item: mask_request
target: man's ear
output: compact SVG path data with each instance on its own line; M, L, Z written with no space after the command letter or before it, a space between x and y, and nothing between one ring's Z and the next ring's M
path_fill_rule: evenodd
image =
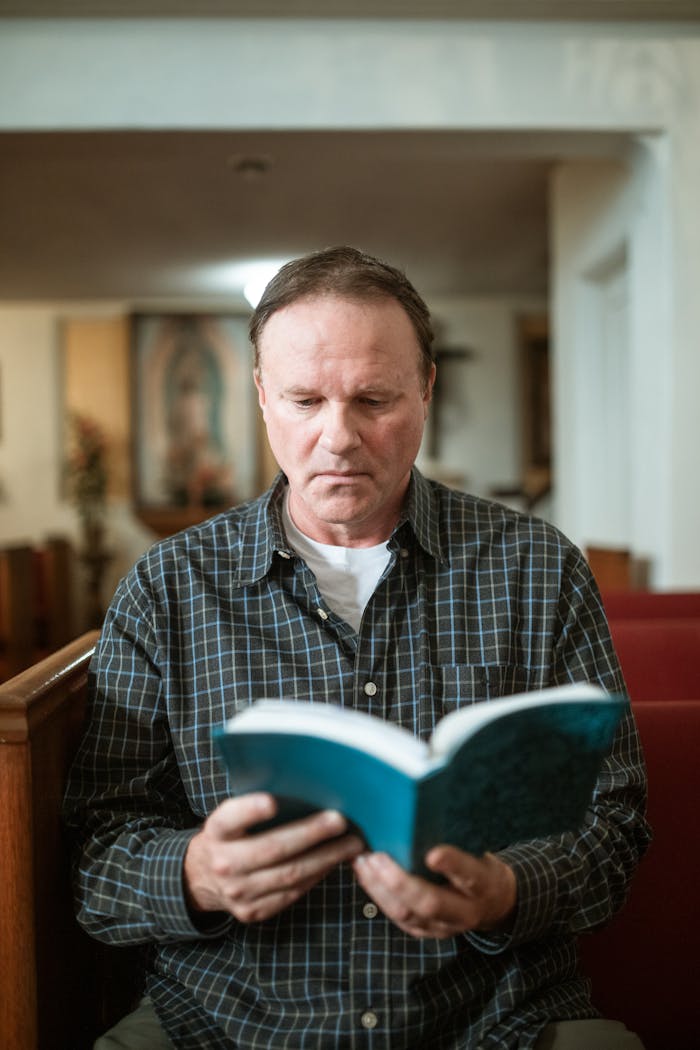
M266 394L260 373L258 369L255 369L253 373L254 382L257 390L259 404L264 416L266 403Z
M427 417L429 405L432 399L433 391L436 375L436 366L433 362L423 395L424 409L424 415Z

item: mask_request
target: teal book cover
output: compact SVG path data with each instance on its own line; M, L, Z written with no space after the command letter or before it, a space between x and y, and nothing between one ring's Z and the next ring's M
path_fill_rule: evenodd
M277 824L325 807L340 810L362 835L370 851L385 851L407 870L427 874L421 860L434 844L449 843L476 855L522 841L575 829L582 823L602 763L611 746L627 700L588 685L571 685L460 707L441 720L428 743L416 739L408 730L361 712L332 705L289 701L260 700L233 717L215 736L227 768L232 795L261 790L275 794L280 806Z

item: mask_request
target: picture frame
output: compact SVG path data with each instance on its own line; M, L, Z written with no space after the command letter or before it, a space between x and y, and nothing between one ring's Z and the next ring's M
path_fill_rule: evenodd
M233 314L187 313L136 313L131 316L132 442L134 502L140 517L162 535L195 522L256 494L258 463L257 401L252 375L252 355L247 332L247 317Z

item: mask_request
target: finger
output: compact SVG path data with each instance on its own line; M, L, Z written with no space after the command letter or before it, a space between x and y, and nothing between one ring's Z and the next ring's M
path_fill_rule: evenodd
M479 858L448 846L439 846L426 856L426 864L432 869L444 875L459 896L470 905L472 913L470 919L474 927L484 930L492 929L512 915L517 901L517 882L514 871L497 856L488 852Z
M463 893L471 894L478 891L479 885L484 876L484 867L483 860L449 845L440 845L431 849L425 858L426 866L437 874L441 874Z
M358 879L365 890L392 921L414 935L446 936L466 928L469 924L468 902L455 890L448 886L438 886L417 876L409 875L387 856L382 854L364 854L353 863Z
M363 853L354 862L354 870L363 888L390 918L404 922L408 922L411 916L416 914L416 906L429 884L409 874L387 855L380 853Z
M347 823L344 817L336 811L328 810L266 831L248 835L239 842L238 869L241 873L252 872L275 867L289 860L295 859L327 840L331 841L340 837L347 827Z
M339 864L352 859L360 853L364 847L361 839L353 835L346 835L321 844L305 852L295 854L274 865L260 868L244 876L246 896L252 900L282 892L292 891L296 886L313 885Z
M262 921L272 917L293 904L312 888L319 879L310 877L306 882L290 888L250 900L237 901L232 904L231 912L238 920L246 923Z
M212 812L207 821L207 831L221 840L240 838L250 827L274 817L277 811L277 803L273 796L266 793L258 792L226 799Z

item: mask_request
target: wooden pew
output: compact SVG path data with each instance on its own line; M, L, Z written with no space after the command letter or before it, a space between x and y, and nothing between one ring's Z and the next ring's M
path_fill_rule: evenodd
M127 950L107 949L83 934L74 917L70 880L69 850L62 829L60 813L67 770L78 742L85 713L88 665L98 633L91 631L0 686L0 797L3 809L0 831L2 874L0 881L0 971L3 989L0 998L0 1042L10 1050L87 1050L96 1036L130 1006L133 982L127 976L133 962Z
M133 950L101 946L83 934L75 922L70 888L68 847L62 832L60 812L66 774L80 734L85 712L88 666L98 634L92 631L0 686L0 856L3 862L0 883L0 1045L11 1050L89 1050L95 1037L132 1006L138 969ZM693 953L700 933L696 896L697 847L694 838L695 798L693 793L700 740L700 702L667 699L635 706L650 769L650 819L657 838L633 886L630 905L610 927L583 938L584 969L593 980L595 1001L610 1017L619 1017L638 1030L648 1050L689 1050L696 1042Z
M633 563L631 553L628 549L594 546L588 545L585 549L584 553L601 591L629 590L633 584Z
M32 661L35 648L34 598L34 571L33 548L26 544L9 544L0 548L0 679L10 677L29 665Z
M74 596L75 578L78 562L71 540L62 536L47 536L44 542L35 551L35 584L38 592L36 613L40 618L37 624L37 644L43 655L53 652L73 639L77 634Z
M4 681L70 641L76 634L74 593L76 560L71 541L65 537L49 536L38 546L21 543L0 546L0 681Z

